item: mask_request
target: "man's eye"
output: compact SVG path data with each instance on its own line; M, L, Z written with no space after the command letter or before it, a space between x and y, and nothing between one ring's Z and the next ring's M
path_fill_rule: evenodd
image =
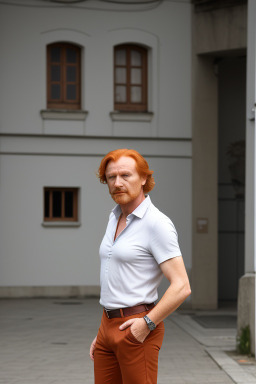
M128 177L130 175L126 174L121 175L124 177Z
M108 176L108 179L114 179L114 176Z

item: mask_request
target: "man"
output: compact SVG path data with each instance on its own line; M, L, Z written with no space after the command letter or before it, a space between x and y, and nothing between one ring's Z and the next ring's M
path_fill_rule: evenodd
M90 350L90 356L94 363L95 384L157 384L158 355L162 344L164 333L163 320L179 306L191 293L188 279L177 240L177 233L171 220L157 209L151 202L150 198L147 194L154 186L153 171L149 170L147 161L135 150L119 149L109 153L102 159L99 169L99 178L102 183L107 183L110 195L117 204L111 213L106 232L100 247L101 269L101 291L100 304L104 307L102 319L98 334L92 343ZM171 284L159 302L155 304L157 298L157 289L164 274Z

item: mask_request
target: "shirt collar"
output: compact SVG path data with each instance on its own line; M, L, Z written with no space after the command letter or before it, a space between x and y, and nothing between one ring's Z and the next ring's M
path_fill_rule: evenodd
M151 203L151 200L149 195L146 195L146 197L143 201L130 215L133 215L138 217L141 218L143 217ZM117 220L121 213L121 209L119 205L116 205L112 211L116 216Z

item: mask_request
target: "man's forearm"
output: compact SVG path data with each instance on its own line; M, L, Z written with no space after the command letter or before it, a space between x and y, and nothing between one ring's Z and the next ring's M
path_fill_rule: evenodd
M161 299L153 309L149 312L148 317L157 325L178 308L191 293L189 283L182 284L171 284Z

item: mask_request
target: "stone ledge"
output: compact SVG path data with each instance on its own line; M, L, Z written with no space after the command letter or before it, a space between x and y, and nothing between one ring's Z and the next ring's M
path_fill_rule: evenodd
M80 222L64 221L45 221L40 224L44 227L80 227L81 225L81 223Z
M87 114L88 116L88 111L78 110L79 111L73 110L41 110L40 113L43 120L82 120L82 121L86 120Z
M117 121L140 122L144 121L145 122L151 122L153 118L154 114L153 112L118 112L114 111L116 112L110 112L110 116L112 120L113 121Z
M0 299L20 298L39 298L78 297L100 297L100 286L1 286L0 289Z

